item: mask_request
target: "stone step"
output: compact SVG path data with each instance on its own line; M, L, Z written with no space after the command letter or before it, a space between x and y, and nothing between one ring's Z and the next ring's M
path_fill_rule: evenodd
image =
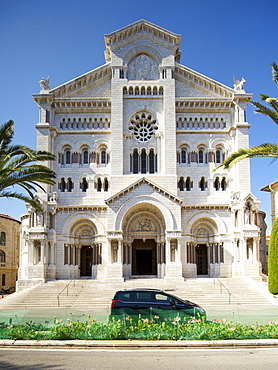
M190 279L185 281L172 283L166 282L162 279L131 279L124 282L111 285L93 280L78 280L69 282L68 280L58 281L50 281L22 292L18 293L14 293L0 301L0 309L42 308L57 307L88 308L92 309L109 307L115 291L126 288L145 287L162 289L181 298L190 300L204 307L209 306L225 306L239 303L246 306L268 306L272 303L262 294L254 286L244 279L239 278L223 279L219 280L204 278ZM223 286L221 294L220 281L232 294L229 301L229 294ZM266 290L266 285L262 286ZM57 297L59 294L59 303Z

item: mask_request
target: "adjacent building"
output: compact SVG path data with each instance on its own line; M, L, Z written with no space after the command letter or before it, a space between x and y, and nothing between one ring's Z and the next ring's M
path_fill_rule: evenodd
M234 87L228 87L181 64L180 36L145 20L141 20L105 36L105 64L54 88L50 88L48 78L40 81L41 91L33 96L39 110L39 121L37 125L37 149L53 151L57 160L48 164L57 174L56 186L46 186L46 193L38 191L37 198L45 212L39 213L30 207L22 218L20 267L18 285L19 290L50 279L91 278L111 283L137 277L153 277L170 280L201 276L216 277L247 276L259 278L261 273L259 254L260 231L258 218L259 200L251 194L249 160L241 161L230 171L217 167L230 154L240 148L249 146L249 124L246 120L247 101L252 95L244 91L244 80L235 80Z
M18 276L19 259L20 241L20 221L13 218L9 216L4 214L0 214L0 290L2 289L6 290L11 287L10 291L12 292L16 285L16 281Z

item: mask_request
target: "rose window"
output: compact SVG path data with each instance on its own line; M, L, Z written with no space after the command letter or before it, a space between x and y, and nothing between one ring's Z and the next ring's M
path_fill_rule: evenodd
M129 129L134 132L133 133L134 137L140 142L146 142L152 139L154 135L155 131L158 127L157 126L156 119L149 113L142 112L142 113L135 114L130 121L130 124Z

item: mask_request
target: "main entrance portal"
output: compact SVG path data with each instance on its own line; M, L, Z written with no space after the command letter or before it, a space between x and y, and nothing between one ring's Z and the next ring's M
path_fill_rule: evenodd
M146 239L145 241L141 239L135 239L132 245L132 275L157 275L157 263L156 248L156 244L155 240L151 239Z

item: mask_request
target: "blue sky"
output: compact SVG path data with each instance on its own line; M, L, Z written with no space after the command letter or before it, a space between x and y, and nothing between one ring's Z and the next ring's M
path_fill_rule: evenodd
M182 35L181 48L182 54L181 63L228 86L233 87L233 77L246 78L245 90L254 94L253 100L260 101L260 92L277 97L278 89L272 80L270 64L274 61L278 63L277 30L278 0L235 0L231 1L219 0L201 0L195 1L181 0L147 0L136 1L130 0L107 1L84 0L49 0L44 2L35 0L0 0L0 124L12 118L15 123L15 134L14 143L26 144L35 149L36 144L36 131L34 126L38 121L38 111L31 95L40 91L38 81L43 77L50 76L51 88L57 86L103 64L105 47L103 35L114 31L140 19L145 19L171 31ZM270 164L271 160L267 158L261 159L251 159L252 193L262 201L261 207L267 214L267 221L270 230L270 194L259 190L277 179L278 161ZM250 133L250 145L254 146L266 142L276 142L278 128L270 119L259 114L254 114L254 108L250 105L247 112L247 121L251 124ZM0 198L0 212L18 218L26 211L24 203L19 201Z

